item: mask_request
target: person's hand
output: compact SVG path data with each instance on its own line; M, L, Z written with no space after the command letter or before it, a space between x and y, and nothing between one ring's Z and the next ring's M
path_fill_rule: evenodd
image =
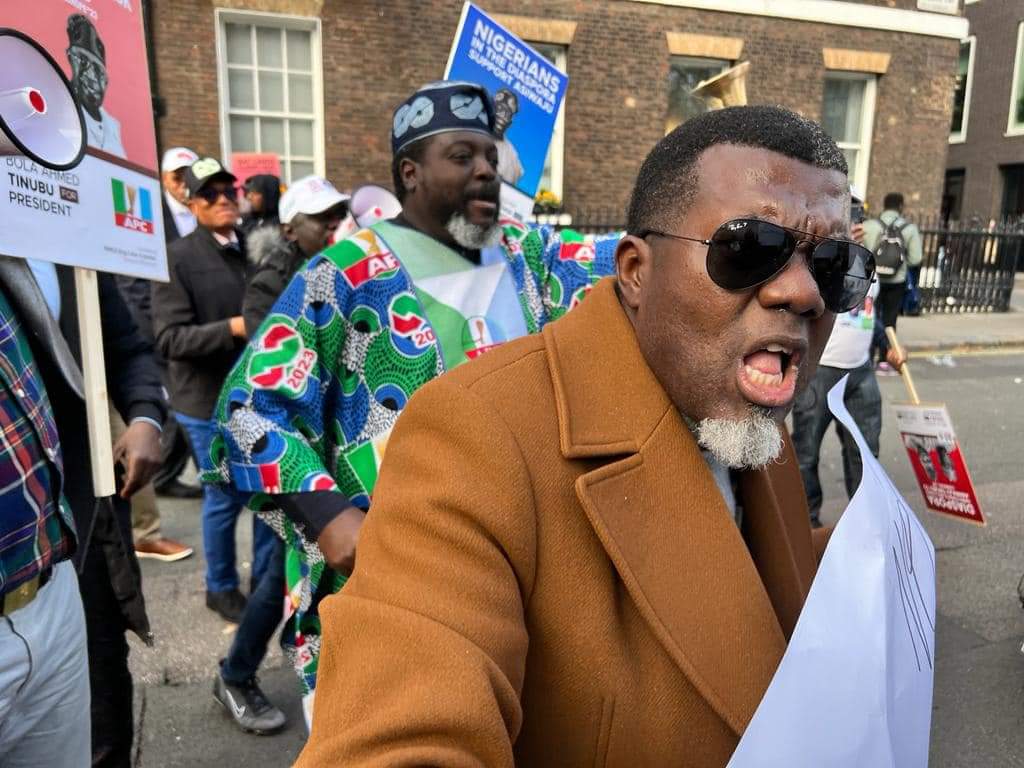
M900 371L907 358L902 349L898 349L890 346L886 354L886 360L895 370Z
M864 230L863 223L855 223L851 225L850 234L851 239L859 244L863 244L864 236Z
M142 420L137 420L127 427L121 437L113 446L114 459L125 467L124 483L120 493L121 498L128 499L149 482L161 465L160 431L152 424Z
M247 338L244 320L243 316L235 316L230 318L229 322L230 332L233 337L243 339Z
M366 514L356 507L349 506L331 521L323 530L316 541L329 567L346 575L351 574L355 564L356 549L360 530Z

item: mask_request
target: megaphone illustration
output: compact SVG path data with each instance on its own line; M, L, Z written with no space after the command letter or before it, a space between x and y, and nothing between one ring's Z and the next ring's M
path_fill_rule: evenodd
M40 165L55 170L67 170L79 164L84 153L86 134L84 120L69 81L55 60L38 43L19 31L7 28L0 28L0 110L0 155L23 155Z

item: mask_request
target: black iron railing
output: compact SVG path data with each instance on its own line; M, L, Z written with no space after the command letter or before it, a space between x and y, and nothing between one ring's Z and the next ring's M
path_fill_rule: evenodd
M977 219L945 222L924 219L919 224L923 242L923 261L917 276L921 311L951 313L996 311L1008 311L1016 271L1024 266L1024 227L1020 221L1011 220L983 222Z

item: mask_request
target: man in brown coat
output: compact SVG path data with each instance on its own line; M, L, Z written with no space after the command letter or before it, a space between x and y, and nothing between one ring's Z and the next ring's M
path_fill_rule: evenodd
M354 577L322 610L324 639L312 733L298 766L725 766L782 658L818 563L798 467L781 423L797 392L810 380L836 313L862 300L874 272L870 252L844 240L850 225L847 167L839 148L817 125L777 107L748 107L711 112L682 126L657 144L638 174L625 235L616 252L617 276L601 282L579 308L534 336L515 341L422 387L398 421L359 542Z

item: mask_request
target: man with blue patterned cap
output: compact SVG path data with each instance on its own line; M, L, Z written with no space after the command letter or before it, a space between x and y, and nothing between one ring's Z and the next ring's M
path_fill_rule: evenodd
M316 255L298 272L255 334L227 380L214 414L221 431L210 452L222 480L254 495L251 502L286 541L286 577L293 614L289 628L309 714L320 643L320 624L315 608L319 598L341 588L353 566L359 529L368 509L388 435L412 393L433 378L509 340L538 330L576 305L599 278L612 273L615 238L588 242L575 233L528 228L516 220L500 220L494 104L486 90L473 83L449 81L428 84L406 99L394 112L392 134L394 186L404 208L398 217L372 225Z

